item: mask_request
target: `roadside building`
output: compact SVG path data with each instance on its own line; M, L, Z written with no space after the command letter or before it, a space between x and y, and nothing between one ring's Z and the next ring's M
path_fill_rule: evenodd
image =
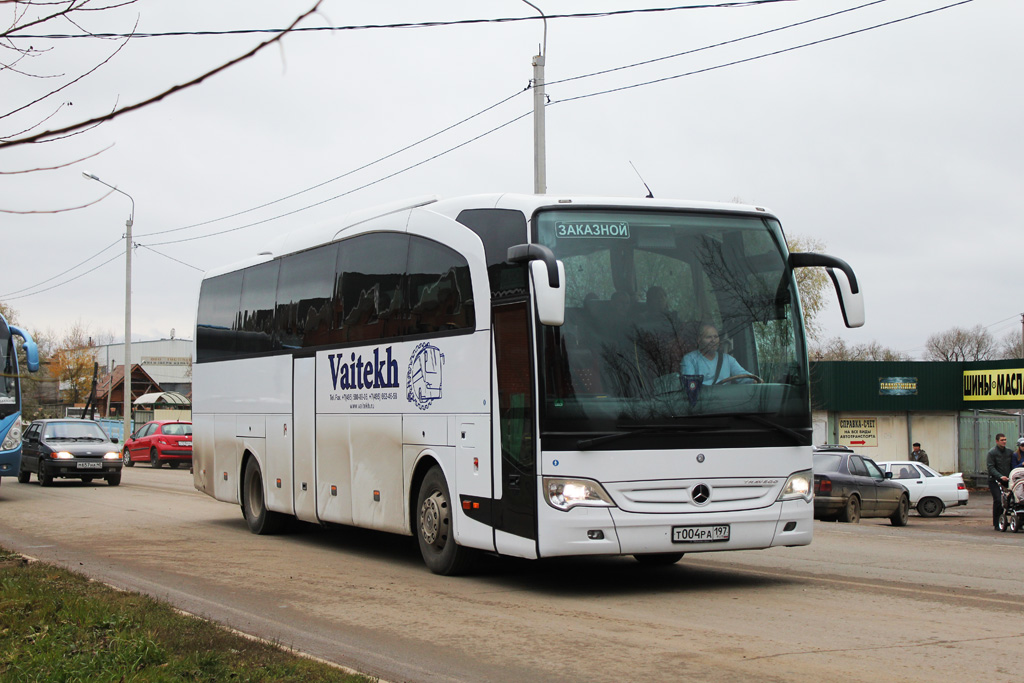
M160 390L176 392L188 396L191 392L191 374L192 340L173 338L147 341L131 341L132 364L141 366L151 380L158 384ZM115 368L124 364L124 343L112 344L90 347L89 350L100 367L100 376L113 372ZM133 388L133 394L137 397L142 394Z
M994 443L995 433L1004 432L1012 444L1024 431L1024 359L970 362L892 362L824 361L811 363L814 442L847 445L875 460L902 460L907 458L914 442L919 442L928 454L931 467L942 472L962 472L966 480L986 485L985 456Z

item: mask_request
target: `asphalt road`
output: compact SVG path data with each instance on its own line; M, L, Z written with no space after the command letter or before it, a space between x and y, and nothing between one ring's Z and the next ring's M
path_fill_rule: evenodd
M441 578L426 571L411 538L354 529L305 527L288 536L262 537L249 534L238 508L194 492L188 471L136 467L125 470L121 487L60 481L49 489L4 478L0 490L0 545L119 586L162 598L185 610L389 681L735 681L793 681L825 676L834 681L1017 680L1024 660L1024 535L992 531L988 492L972 493L971 504L931 520L912 515L908 528L892 528L887 521L864 520L858 525L816 522L814 544L801 548L689 555L672 568L644 568L630 558L534 561L489 559L477 576Z

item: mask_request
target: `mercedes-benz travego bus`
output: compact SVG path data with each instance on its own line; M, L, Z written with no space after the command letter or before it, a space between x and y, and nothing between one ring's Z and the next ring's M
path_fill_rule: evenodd
M852 269L838 258L788 251L779 220L761 207L683 201L500 194L441 200L425 198L345 216L334 224L282 236L264 252L205 275L199 299L193 376L194 480L197 490L239 506L254 534L277 532L292 518L316 523L350 525L415 536L429 569L442 575L464 572L480 552L528 558L574 555L631 555L644 564L672 564L685 553L806 545L812 539L812 436L807 351L794 268L824 265L832 276L848 327L863 324L863 299Z
M37 346L30 334L17 327L8 324L7 320L0 313L0 477L18 475L22 448L21 403L21 378L15 342L15 337L21 337L26 354L28 372L36 372L39 367Z

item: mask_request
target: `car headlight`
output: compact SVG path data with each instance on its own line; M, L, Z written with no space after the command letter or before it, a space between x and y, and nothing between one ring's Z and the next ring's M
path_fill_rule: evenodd
M545 477L543 481L548 504L559 510L566 511L576 506L613 507L614 504L610 497L600 484L596 481L581 479L570 479Z
M15 422L7 434L0 446L3 450L11 450L17 447L21 439L22 434L20 426L15 419Z
M804 470L790 475L777 500L791 500L802 499L807 501L811 501L813 497L813 474L812 470Z
M108 452L104 454L103 458L109 460L117 460L121 459L121 454L117 452Z
M50 457L54 459L72 459L75 457L69 452L62 451L58 452L51 453Z

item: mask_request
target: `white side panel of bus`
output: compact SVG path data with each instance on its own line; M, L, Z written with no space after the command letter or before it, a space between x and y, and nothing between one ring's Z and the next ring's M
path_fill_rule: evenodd
M215 440L215 420L213 415L193 415L193 480L195 489L214 497L213 483L214 479L213 473Z
M238 485L237 481L239 464L236 440L236 414L219 414L215 416L214 453L212 464L212 471L207 475L213 477L214 497L218 500L234 503L238 502Z
M350 440L349 415L317 415L316 420L315 479L316 505L317 515L321 521L352 525L351 482L351 445Z
M315 463L316 428L315 401L315 358L304 358L294 360L293 393L293 405L294 415L292 428L294 456L293 477L294 514L301 520L317 523Z
M293 489L292 474L292 420L290 415L269 415L267 419L267 460L264 480L267 491L265 497L267 508L273 511L292 514L293 508L292 493Z
M351 415L351 491L353 523L358 526L399 533L409 533L409 528L405 518L406 504L402 451L402 415Z
M455 462L455 485L459 494L477 498L492 499L490 440L490 421L488 416L482 415L454 416L456 453ZM471 518L462 509L459 499L455 495L456 521L456 539L461 545L488 550L495 551L493 527Z

